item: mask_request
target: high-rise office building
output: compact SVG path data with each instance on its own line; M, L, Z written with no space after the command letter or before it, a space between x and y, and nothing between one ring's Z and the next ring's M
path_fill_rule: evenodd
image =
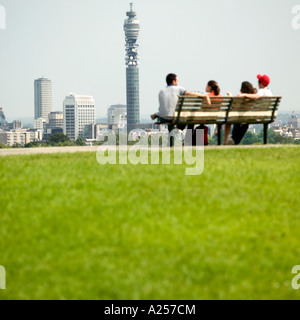
M23 124L22 121L18 120L16 120L12 122L12 129L21 129L23 128Z
M63 112L51 112L48 116L48 120L47 129L52 129L63 128Z
M89 96L76 95L72 93L64 100L63 122L64 120L64 133L72 140L76 140L80 136L84 138L84 130L85 126L90 124L95 123L95 103L93 97Z
M127 123L127 109L125 105L113 105L109 107L108 112L108 125L114 125L118 127L123 129L126 127Z
M289 126L291 126L296 129L298 128L298 118L294 110L288 121Z
M48 116L49 114L52 110L52 85L51 80L45 78L41 78L34 81L34 119L42 118L46 120L47 123L48 121Z
M0 107L0 129L3 129L6 122L6 120L2 107Z
M90 124L86 126L85 125L84 133L84 137L85 139L96 140L98 135L101 131L107 131L109 127L107 124L93 123L95 124Z
M127 17L124 23L124 27L126 44L126 73L127 95L127 128L128 132L133 129L137 128L140 122L140 112L139 89L139 46L137 43L138 38L140 29L140 24L136 17L136 12L133 11L133 5L131 2L130 7L130 11L126 13Z

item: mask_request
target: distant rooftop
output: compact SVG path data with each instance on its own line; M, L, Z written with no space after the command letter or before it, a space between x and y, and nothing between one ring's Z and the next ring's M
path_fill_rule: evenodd
M34 81L52 81L50 79L42 77L43 78L39 78Z

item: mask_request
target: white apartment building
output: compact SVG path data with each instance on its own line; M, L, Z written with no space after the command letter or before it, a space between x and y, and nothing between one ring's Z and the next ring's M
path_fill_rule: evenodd
M95 123L95 102L92 96L77 95L72 93L66 97L64 101L63 111L64 127L63 125L64 132L72 141L76 140L79 136L84 138L84 128L90 124Z
M12 130L11 131L5 132L0 132L0 143L4 144L8 146L12 146L15 144L25 145L26 144L30 142L31 142L31 133L29 132L23 132Z
M23 146L35 140L40 141L42 140L43 136L43 132L39 130L28 131L25 129L21 130L12 130L4 132L0 132L0 143L4 144L8 146L13 146L14 144L18 144Z
M43 130L46 123L46 120L42 118L37 118L39 119L34 119L33 123L34 129Z

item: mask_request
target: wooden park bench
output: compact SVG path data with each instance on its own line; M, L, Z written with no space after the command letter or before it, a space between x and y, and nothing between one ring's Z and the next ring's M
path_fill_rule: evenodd
M222 125L227 124L264 124L264 144L267 144L268 140L268 128L269 124L273 123L277 117L278 108L282 98L280 97L265 97L255 100L242 97L211 97L211 105L208 105L206 99L189 96L180 96L177 104L175 113L173 117L165 118L168 122L167 125L172 128L178 125L199 125L216 124L218 127L218 144L221 145L221 137ZM155 123L159 125L163 123Z

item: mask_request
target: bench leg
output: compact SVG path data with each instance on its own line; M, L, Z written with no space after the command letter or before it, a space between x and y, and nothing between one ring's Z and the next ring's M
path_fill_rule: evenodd
M222 137L221 139L222 135L222 125L220 124L218 124L218 145L221 146L222 142Z
M269 125L268 124L264 124L264 144L267 145L268 143L268 127Z
M173 125L169 125L168 127L169 133L169 137L170 147L174 147L175 143L175 139L173 135L171 137L170 133L174 130L175 126Z

